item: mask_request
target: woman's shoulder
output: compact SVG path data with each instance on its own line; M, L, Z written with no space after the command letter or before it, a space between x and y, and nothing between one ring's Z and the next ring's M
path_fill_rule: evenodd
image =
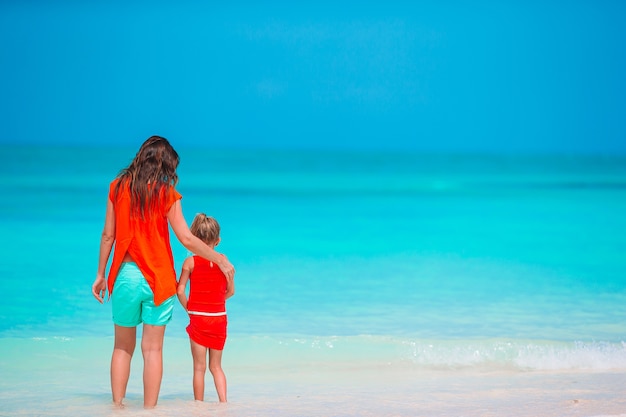
M109 186L111 190L115 189L118 185L128 185L128 181L123 181L127 178L125 178L121 175L116 177L110 181Z
M109 196L113 199L112 197L115 195L118 188L118 184L120 183L120 177L115 177L109 184Z

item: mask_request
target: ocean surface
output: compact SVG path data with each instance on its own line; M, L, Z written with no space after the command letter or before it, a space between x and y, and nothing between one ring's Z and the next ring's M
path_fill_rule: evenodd
M229 404L219 405L208 375L205 404L192 401L191 360L185 329L187 318L178 304L165 336L165 371L158 409L142 411L141 351L136 351L125 411L110 407L109 364L113 340L110 303L100 305L91 295L109 182L130 162L137 148L1 146L0 185L6 196L0 204L0 292L4 297L0 314L0 416L201 415L228 416L626 416L626 156L427 154L323 151L177 149L181 157L179 186L188 223L200 211L216 217L222 226L222 242L218 247L236 267L236 295L228 302L229 332L223 363L229 384ZM177 272L188 254L171 234Z

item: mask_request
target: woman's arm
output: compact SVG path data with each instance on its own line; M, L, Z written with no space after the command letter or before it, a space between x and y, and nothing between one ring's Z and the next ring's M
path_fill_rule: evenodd
M167 216L169 222L177 238L185 248L193 253L217 264L218 266L228 279L233 279L235 272L234 267L225 256L217 252L192 234L183 215L181 201L177 200L168 211Z
M186 286L190 275L193 270L194 266L194 262L193 257L188 257L184 262L182 268L180 278L177 285L177 295L180 302L183 308L187 311L187 304L188 300L186 294Z
M92 295L102 304L106 293L106 287L105 273L106 267L115 239L115 213L113 205L110 199L108 199L107 204L104 227L101 237L98 267L96 277L92 286Z

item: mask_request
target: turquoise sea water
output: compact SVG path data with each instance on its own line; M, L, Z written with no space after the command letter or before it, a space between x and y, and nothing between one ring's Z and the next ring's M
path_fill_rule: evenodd
M310 387L324 385L323 369L333 373L332 381L348 380L335 391L363 380L354 370L375 369L416 387L430 371L454 379L457 372L512 372L517 376L546 372L610 373L622 383L626 365L626 157L483 155L437 155L380 153L180 149L179 186L188 223L200 210L216 217L223 227L221 249L236 267L236 295L229 302L229 340L224 354L232 407L207 410L218 415L292 415L295 405L283 397L284 414L273 404L258 400L262 393L300 385L313 398L327 398ZM0 317L0 396L6 415L82 415L86 406L109 404L108 363L112 346L111 304L99 305L91 295L109 181L133 158L135 149L3 146L0 182L6 196L0 207L0 291L5 295ZM191 396L185 313L178 307L166 333L166 371L162 393L163 410L192 410ZM334 415L367 415L350 406L359 402L346 392ZM131 378L130 401L141 399L140 365ZM47 406L31 402L33 379L37 380ZM173 245L177 271L188 253L177 241ZM411 403L393 415L412 415ZM482 415L469 405L463 415ZM429 415L449 415L434 406ZM255 414L247 411L246 404L256 404ZM431 397L441 393L430 386ZM329 415L312 411L301 415Z

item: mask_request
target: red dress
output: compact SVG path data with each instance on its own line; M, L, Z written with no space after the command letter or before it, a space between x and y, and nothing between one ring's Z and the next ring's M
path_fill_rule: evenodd
M226 341L227 331L227 319L225 305L225 297L227 286L227 279L217 265L199 256L194 256L194 267L189 277L190 287L187 308L190 318L190 322L186 329L189 336L194 342L211 349L222 350Z

